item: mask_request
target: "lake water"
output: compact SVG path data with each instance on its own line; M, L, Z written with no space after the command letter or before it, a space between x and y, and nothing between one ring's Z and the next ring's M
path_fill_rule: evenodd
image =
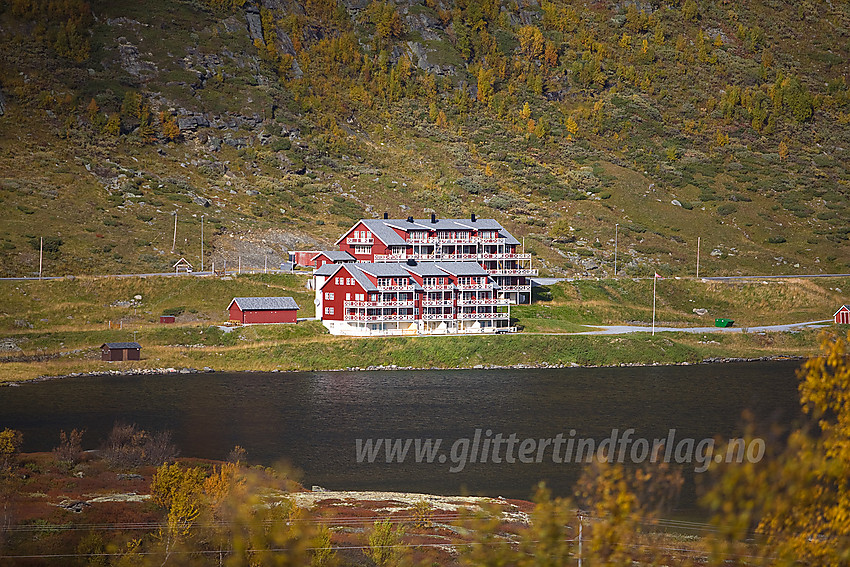
M540 463L470 463L456 473L463 442L452 460L450 450L458 439L480 437L516 434L517 439L552 439L559 435L595 439L597 443L611 436L612 430L634 429L633 438L665 438L675 429L675 439L732 437L741 431L743 410L751 410L759 421L789 424L800 417L795 371L799 361L651 367L434 371L182 374L172 375L79 377L0 388L0 426L23 430L26 451L47 451L57 445L59 429L85 428L84 448L96 448L117 420L151 430L169 429L183 456L223 459L236 444L245 447L250 462L269 464L284 460L303 472L303 483L334 489L378 489L453 494L463 493L528 498L537 482L544 479L557 494L569 495L583 465L554 462L548 451ZM383 452L374 463L356 462L356 439L442 438L446 462L416 463L411 451L404 463L386 463ZM695 465L685 465L686 484L680 505L686 510L694 505Z

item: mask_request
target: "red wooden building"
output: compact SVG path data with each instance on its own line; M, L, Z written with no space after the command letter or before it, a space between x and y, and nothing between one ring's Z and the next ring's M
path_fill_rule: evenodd
M850 306L846 305L842 305L842 306L834 315L834 322L837 324L850 324Z
M296 323L299 306L292 297L238 297L233 299L228 307L229 319L244 324L261 324Z
M113 361L136 360L140 360L140 353L141 345L136 342L114 342L112 343L105 343L101 345L102 357L102 361Z
M313 258L322 251L318 250L292 250L288 252L289 257L289 261L298 266L309 267L316 267Z

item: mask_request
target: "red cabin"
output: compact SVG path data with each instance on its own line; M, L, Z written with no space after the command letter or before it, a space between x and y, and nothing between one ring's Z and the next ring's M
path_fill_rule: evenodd
M242 297L233 299L228 308L230 320L243 324L263 324L296 323L299 306L292 297Z
M846 305L842 305L842 306L834 315L834 320L835 324L850 324L850 306Z
M101 345L102 357L102 361L113 361L136 360L140 360L140 353L141 345L136 342L115 342L113 343L105 343Z

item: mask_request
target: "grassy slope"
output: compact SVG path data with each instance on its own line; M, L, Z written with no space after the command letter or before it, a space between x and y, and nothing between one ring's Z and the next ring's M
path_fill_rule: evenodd
M225 333L213 325L226 319L225 306L234 295L292 294L302 307L301 316L311 315L312 296L304 287L306 276L244 275L229 281L209 278L152 278L104 279L82 278L45 282L0 282L3 304L20 306L0 315L0 336L17 344L21 351L6 354L1 381L123 368L210 367L220 370L312 370L389 365L421 367L471 367L477 365L553 364L609 364L695 362L718 356L808 355L817 351L817 332L722 335L661 334L657 335L593 336L514 335L498 336L384 338L362 339L329 336L320 322L303 322L296 325L252 326ZM658 285L658 323L703 326L716 316L734 317L740 326L826 319L840 294L834 288L849 285L846 279L834 279L735 283L665 280ZM651 313L651 281L624 279L567 282L541 290L534 305L512 308L518 324L529 332L569 332L587 329L583 325L628 323L649 320ZM100 362L98 346L104 342L137 339L144 347L142 362L112 364ZM160 325L155 321L163 309L185 307L176 325ZM131 300L136 293L143 296L138 307L114 306L115 302ZM123 330L107 329L108 322L123 320ZM702 318L691 311L695 307L707 308L710 313Z
M183 254L197 263L200 214L207 214L207 263L225 247L216 245L223 236L277 228L332 242L353 219L387 210L397 217L433 208L441 215L495 216L525 241L543 272L582 273L581 259L593 258L610 274L614 223L620 223L620 261L629 273L685 275L692 272L697 237L702 237L702 274L836 272L848 269L847 151L846 84L834 81L847 73L847 46L838 39L847 23L846 5L793 7L774 2L753 2L744 7L702 2L699 19L685 22L677 9L661 9L654 15L666 31L666 43L655 45L652 30L634 35L630 50L618 45L624 29L611 24L614 12L601 6L578 10L582 25L604 49L605 89L582 89L564 77L582 56L574 35L543 29L561 55L550 87L570 89L563 102L549 102L515 81L496 81L496 92L505 95L509 110L502 116L480 104L459 112L450 80L435 99L448 116L448 127L437 128L429 116L429 99L410 86L400 102L350 108L352 137L330 146L321 100L295 101L291 90L299 85L279 80L241 31L228 32L221 15L198 9L198 4L153 1L142 10L131 3L95 2L91 60L75 64L34 43L8 12L0 14L9 30L0 63L8 108L0 134L0 196L8 210L0 234L5 274L31 273L38 268L34 237L61 234L63 250L45 263L47 274L125 272L164 269ZM96 97L104 113L115 113L128 89L145 93L158 108L206 112L209 116L277 114L259 129L203 130L199 134L247 138L249 148L212 151L190 132L178 143L143 145L131 134L115 139L93 133L84 114L87 101ZM756 134L740 106L727 119L719 102L728 85L746 86L770 83L779 73L799 75L817 101L814 117L803 125L779 115L774 133ZM118 37L139 46L142 60L154 66L143 81L122 71L116 57ZM181 67L189 52L195 64L201 56L219 56L222 82L211 77L201 89L195 72ZM693 46L700 31L720 29L728 40L702 62ZM533 119L549 121L552 132L541 141L529 135L516 113L529 101ZM736 33L736 25L764 27L764 46L749 51ZM575 200L576 172L587 167L593 191L610 197ZM275 150L257 134L278 142L281 125L302 131L289 150ZM617 74L618 65L634 65L650 86L635 85ZM553 242L549 233L559 219L576 229L560 242ZM637 45L644 36L656 54L653 62L641 62ZM574 140L567 140L564 119L573 113L581 126ZM280 168L280 158L307 166L307 175L296 175ZM436 47L456 64L464 65L453 45L446 40ZM107 18L120 15L153 25L105 24ZM180 217L176 252L171 254L172 211ZM762 50L770 50L775 63L760 77ZM206 209L190 201L189 192L209 198L214 206ZM603 107L599 125L586 115L598 101ZM355 18L356 32L368 40L370 25ZM69 113L80 118L67 137L63 123ZM502 36L513 37L519 30L494 23ZM57 102L65 92L71 93L73 111ZM730 135L730 142L719 147L714 141L718 132ZM227 165L227 175L204 164L213 161ZM779 142L789 145L789 157L778 159ZM694 206L690 211L670 204L674 198ZM56 93L54 102L39 102L44 91ZM526 64L518 53L510 52L513 62Z

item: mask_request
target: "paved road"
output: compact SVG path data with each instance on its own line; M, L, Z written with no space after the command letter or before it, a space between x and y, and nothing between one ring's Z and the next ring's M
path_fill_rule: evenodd
M799 330L806 328L818 328L830 324L833 320L822 320L790 324L747 327L730 327L726 328L712 327L655 327L655 332L717 333L718 332L733 333L750 332L777 332ZM641 332L652 332L652 326L638 326L613 325L609 326L596 326L595 330L570 334L583 335L611 335Z
M792 274L790 275L757 275L735 276L711 276L697 278L703 280L718 281L735 280L783 279L808 278L850 277L850 274ZM563 281L569 281L580 280L583 278L543 277L530 278L533 286L548 286ZM697 279L692 276L681 276L680 279ZM653 277L642 277L635 279L651 280ZM664 279L676 279L675 275ZM627 278L632 279L630 276L620 276L620 278Z
M119 274L85 275L80 277L109 278L128 278L143 277L166 276L189 276L204 277L213 275L212 271L203 271L205 272L178 273L170 272L152 273L130 274ZM251 274L258 274L262 273L275 274L288 274L295 273L310 274L307 272L295 272L276 269L269 269L264 271L263 269L244 269L240 272L236 270L227 270L226 275ZM79 277L72 275L70 276L47 276L40 278L36 276L26 277L1 277L0 281L15 281L60 280L68 277Z

